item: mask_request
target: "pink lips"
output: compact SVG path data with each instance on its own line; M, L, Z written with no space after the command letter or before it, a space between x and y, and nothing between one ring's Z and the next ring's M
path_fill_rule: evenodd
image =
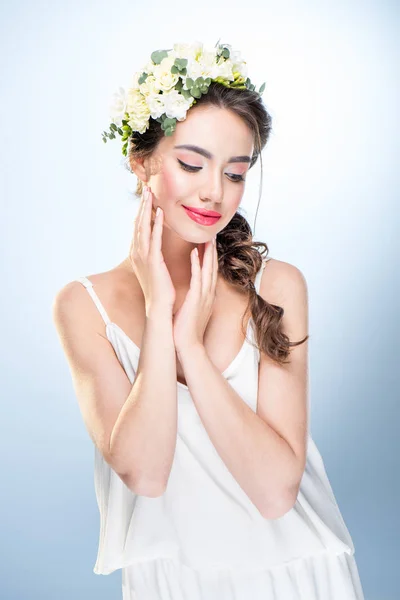
M189 217L196 222L202 225L210 226L215 224L221 217L221 215L217 216L209 216L195 212L183 206L184 209Z
M214 217L218 217L218 218L222 215L216 211L212 211L183 205L185 209L186 208L191 211L204 216Z

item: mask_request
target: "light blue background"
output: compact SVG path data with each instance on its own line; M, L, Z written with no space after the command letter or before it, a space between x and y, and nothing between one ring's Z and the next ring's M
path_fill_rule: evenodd
M99 527L93 480L93 446L85 429L72 388L71 377L52 322L51 307L56 291L74 278L110 269L127 256L138 202L131 196L137 180L123 169L120 139L103 144L100 133L108 127L108 106L112 93L146 62L153 50L196 40L214 45L219 38L239 49L248 62L250 79L259 86L265 81L264 101L273 117L273 133L264 154L264 177L255 238L267 242L272 257L297 265L307 278L310 306L310 372L311 432L320 450L341 511L352 536L366 600L394 600L398 598L399 412L399 167L399 6L396 2L336 1L329 2L249 1L245 3L185 2L70 1L31 2L16 1L1 6L1 246L2 316L1 373L1 597L7 600L106 600L121 598L121 571L103 577L93 574ZM257 205L260 165L256 164L242 203L252 225Z

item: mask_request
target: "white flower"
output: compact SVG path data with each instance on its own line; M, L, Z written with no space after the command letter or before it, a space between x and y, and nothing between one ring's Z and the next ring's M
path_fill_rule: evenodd
M197 41L192 44L182 44L178 43L174 44L173 49L176 57L181 58L185 58L189 59L192 58L196 60L203 51L203 44Z
M146 101L150 111L150 116L154 119L159 118L165 111L165 103L164 99L166 94L153 93L146 96Z
M157 94L160 90L160 85L158 81L155 77L154 75L148 75L148 76L143 83L139 85L140 92L144 95L146 96L150 94Z
M173 65L176 58L172 55L164 58L159 65L154 65L154 76L160 89L164 91L169 91L175 86L179 79L179 73L171 73L171 68Z
M245 78L247 78L248 74L247 65L245 61L241 59L241 53L238 51L231 51L230 55L230 59L233 65L233 71L237 71L238 72Z
M122 125L122 119L125 118L126 106L126 98L125 91L121 86L118 92L114 93L112 97L113 101L110 107L110 115L111 121L119 127Z
M230 59L225 60L221 62L217 67L216 73L217 71L216 77L222 77L225 79L232 81L234 80L233 69L233 64Z
M132 129L133 131L137 131L140 133L144 133L147 129L149 125L149 119L142 118L138 117L134 114L128 121L128 123Z
M198 57L198 60L192 58L188 61L187 70L187 76L195 80L198 77L208 78L206 77L214 78L216 71L216 57L215 52L209 51L205 51L202 55Z
M187 111L193 103L194 99L195 98L191 97L187 101L184 96L176 90L171 90L163 94L163 97L165 105L165 112L167 117L172 118L176 118L179 122L185 119Z
M129 88L127 95L127 104L126 109L129 114L130 119L128 122L132 129L142 132L146 129L145 125L149 123L150 111L144 96L137 90L133 88Z

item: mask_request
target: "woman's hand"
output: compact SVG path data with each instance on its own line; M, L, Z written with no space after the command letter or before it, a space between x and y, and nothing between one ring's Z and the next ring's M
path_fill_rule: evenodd
M154 221L153 227L151 227L152 205L152 192L145 186L135 224L134 233L129 255L132 267L139 281L145 297L146 317L154 308L163 310L167 309L172 314L176 296L175 289L161 251L164 213L161 208Z
M213 240L205 243L205 248L203 256L203 265L201 266L199 257L195 248L191 253L191 278L190 287L184 302L174 316L173 321L173 334L176 351L180 353L198 344L203 345L204 341L204 333L214 305L218 270L218 259L215 240Z

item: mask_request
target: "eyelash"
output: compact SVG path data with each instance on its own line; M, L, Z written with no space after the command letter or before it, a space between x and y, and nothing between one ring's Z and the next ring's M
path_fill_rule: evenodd
M198 172L203 167L195 167L188 165L180 160L178 158L177 160L183 170L193 173ZM233 177L232 181L238 183L239 183L246 180L245 179L242 175L234 174L230 174L230 177Z

